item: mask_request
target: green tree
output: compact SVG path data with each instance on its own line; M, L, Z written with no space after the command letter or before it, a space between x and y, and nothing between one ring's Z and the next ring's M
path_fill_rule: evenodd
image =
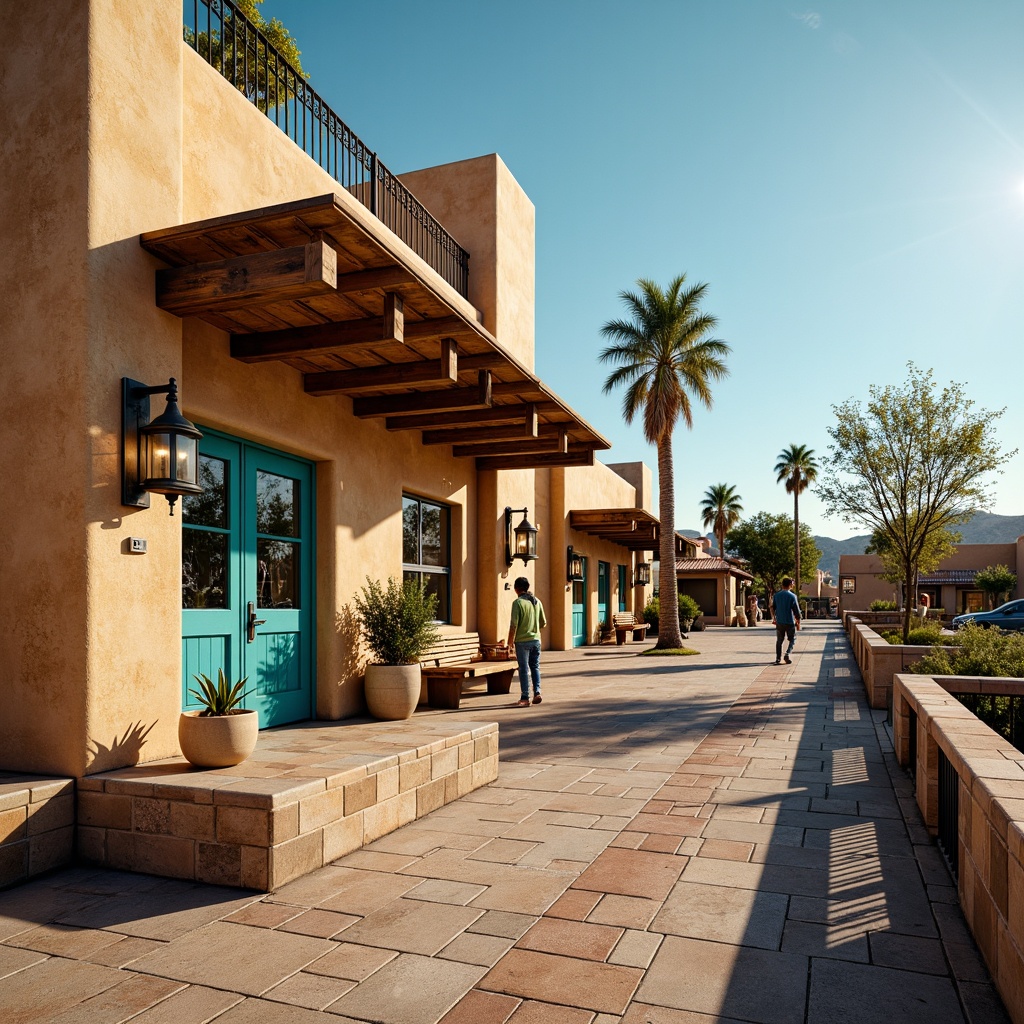
M727 541L731 549L747 563L748 569L758 580L766 592L769 602L785 576L795 573L795 535L793 521L788 515L761 512L740 523L729 532ZM800 527L800 552L806 580L812 579L821 555L807 525Z
M801 572L801 546L796 539L800 534L799 509L799 497L811 482L816 480L819 467L815 458L814 451L803 445L792 444L781 452L774 470L777 475L777 482L785 482L786 492L793 494L794 506L794 541L795 559L794 574L796 582L796 592L799 597L804 579Z
M674 278L664 290L652 280L642 279L637 282L638 292L620 292L628 317L607 322L600 333L613 342L599 354L600 361L618 364L604 383L604 393L624 384L623 415L627 425L640 415L646 439L657 448L659 483L659 590L662 595L678 592L675 569L675 513L672 434L679 419L692 429L692 397L709 409L712 405L711 382L729 375L724 359L731 350L725 342L709 337L718 323L715 317L700 310L706 284L687 286L685 274ZM666 601L660 623L657 648L675 648L683 645L676 602Z
M725 535L738 523L742 510L741 499L733 486L722 483L709 487L705 493L701 507L704 529L712 528L718 541L719 556L725 558Z
M883 571L879 577L902 588L905 599L912 607L917 605L917 588L920 575L934 572L943 561L955 553L957 544L962 540L960 532L944 529L929 536L919 557L914 578L908 581L905 576L905 569L898 552L894 550L886 535L876 530L865 549L865 554L877 554L882 563Z
M975 585L988 595L990 608L994 607L1017 586L1017 575L1010 570L1008 566L1000 564L995 566L988 566L975 575Z
M303 80L309 77L301 66L300 51L289 31L277 18L265 21L258 8L265 0L233 0L234 8L214 6L214 17L206 32L185 26L185 40L264 113L293 99Z
M908 582L917 579L917 566L935 535L968 520L990 497L983 478L1003 466L1017 451L1002 453L995 439L995 423L1003 411L976 410L959 383L952 382L939 392L930 371L921 371L909 362L907 379L902 385L872 386L866 408L855 398L833 407L838 422L827 430L832 440L829 464L818 492L830 514L862 525L886 538ZM912 608L909 599L904 608L903 636L909 635Z

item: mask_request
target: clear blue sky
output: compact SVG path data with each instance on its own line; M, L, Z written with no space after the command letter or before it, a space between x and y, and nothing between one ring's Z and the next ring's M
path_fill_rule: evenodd
M715 386L715 407L675 434L677 526L699 528L699 499L711 483L735 484L747 513L792 511L792 501L771 473L779 451L791 443L806 444L825 457L833 404L905 378L907 360L934 369L939 383L958 380L980 407L1007 410L996 429L1005 451L1024 438L1022 335L1024 327L1024 4L1019 0L849 0L800 6L766 0L523 0L501 4L469 0L393 0L388 4L301 0L265 0L263 16L280 18L296 37L312 84L394 172L497 152L537 207L536 366L542 380L615 443L602 461L657 461L638 424L623 425L620 396L601 394L608 368L597 362L601 324L622 312L617 294L645 276L666 284L678 272L709 284L704 308L719 318L718 336L732 345L731 377ZM993 513L1024 515L1024 455L995 480ZM801 516L815 533L842 538L864 530L826 518L810 492L801 500Z

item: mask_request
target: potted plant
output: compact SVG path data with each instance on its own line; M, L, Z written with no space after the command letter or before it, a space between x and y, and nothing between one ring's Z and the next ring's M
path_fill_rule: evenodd
M680 625L683 632L688 632L693 622L702 612L701 608L691 596L686 594L679 594L678 600Z
M247 677L231 685L220 668L216 685L206 674L193 676L201 688L188 690L204 706L200 709L182 712L179 718L178 733L179 745L185 758L194 766L210 768L233 766L243 761L252 753L258 739L258 713L238 706L247 694L244 690Z
M387 720L399 720L411 717L420 698L421 686L420 659L440 637L435 625L437 597L427 593L419 580L405 580L401 585L393 578L389 578L386 586L367 577L367 584L354 599L358 619L366 643L375 659L366 669L365 692L369 712L376 717Z

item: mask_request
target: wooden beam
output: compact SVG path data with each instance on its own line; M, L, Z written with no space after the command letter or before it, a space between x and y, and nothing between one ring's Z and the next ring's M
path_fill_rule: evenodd
M357 369L304 374L304 393L320 396L332 394L353 394L364 391L381 390L402 390L421 384L454 384L458 383L456 345L452 339L445 339L442 343L442 352L438 361L410 362Z
M423 445L472 444L517 439L533 439L541 436L548 437L552 436L559 431L554 425L539 426L535 412L525 415L523 422L501 423L493 425L480 426L474 425L462 429L424 430L422 441Z
M404 316L404 299L395 292L386 292L384 298L383 333L383 340L404 344L405 321Z
M156 303L159 308L183 317L335 292L337 277L337 254L328 244L319 242L207 263L171 269L161 269L156 272Z
M322 354L353 347L367 347L396 342L396 337L387 335L388 325L384 316L349 321L246 334L233 334L231 338L231 353L234 358L251 363ZM466 332L466 324L457 317L443 317L404 325L404 340L425 340L455 336Z
M425 392L391 396L367 398L356 398L353 403L353 414L360 418L402 416L407 414L440 413L471 409L482 409L491 407L491 379L489 371L480 371L477 386L470 388L455 388L432 392Z
M551 467L594 466L595 460L593 448L582 451L571 451L565 454L544 454L513 456L495 456L481 457L476 460L477 470L508 470Z
M484 369L494 370L503 368L511 365L507 357L495 351L490 351L485 353L467 356L463 356L460 366L460 372Z
M529 404L525 404L497 406L471 411L457 411L446 413L389 418L385 422L386 430L393 431L415 429L426 430L444 427L467 426L481 426L495 423L520 421L525 417L536 416L535 407Z
M453 445L453 456L459 457L514 455L545 453L566 453L568 449L568 436L563 432L557 436L534 439L521 439L517 441L504 441L486 444Z
M337 293L346 294L382 289L391 289L395 287L415 283L415 277L399 264L385 267L356 271L339 275L337 279Z
M494 385L493 394L494 398L520 398L525 395L542 395L546 397L546 393L541 385L531 380L525 380L498 384Z

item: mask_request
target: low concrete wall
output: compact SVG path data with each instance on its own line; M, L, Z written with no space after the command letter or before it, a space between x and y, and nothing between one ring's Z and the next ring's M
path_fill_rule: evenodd
M0 888L20 883L34 876L71 863L74 849L74 816L75 784L73 779L0 773Z
M893 688L893 679L896 673L904 672L923 658L932 649L928 645L891 645L872 628L848 613L844 620L854 655L861 673L870 707L874 709L887 709L891 703Z
M951 693L978 693L992 695L1024 695L1024 680L896 675L894 690L894 744L900 765L910 766L912 723L916 722L916 797L927 827L934 835L939 827L938 782L938 752L941 748L958 778L958 889L961 908L1014 1024L1024 1023L1024 755L973 715Z

